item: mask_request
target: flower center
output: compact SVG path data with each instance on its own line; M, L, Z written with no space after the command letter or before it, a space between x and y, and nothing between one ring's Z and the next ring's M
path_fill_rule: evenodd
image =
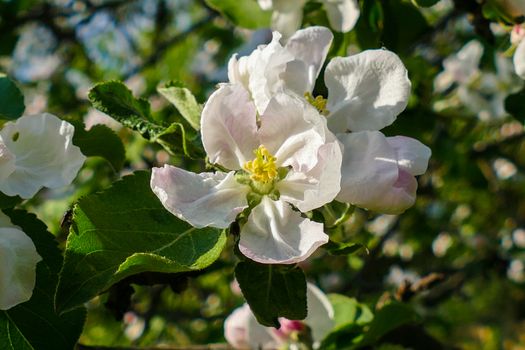
M253 181L265 183L269 183L278 177L278 172L276 164L275 165L276 158L270 154L270 152L264 147L266 146L261 145L254 151L255 159L249 161L244 164L243 168L251 174L250 177Z
M319 95L314 98L312 94L309 92L305 92L304 96L308 103L309 103L313 106L318 110L320 114L325 115L325 116L329 114L329 111L326 109L327 101L323 96Z

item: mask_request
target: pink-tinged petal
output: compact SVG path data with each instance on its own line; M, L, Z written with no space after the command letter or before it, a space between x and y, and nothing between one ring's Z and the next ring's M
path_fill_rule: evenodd
M38 262L42 260L31 238L24 233L18 226L13 225L8 217L0 211L0 310L7 310L30 299L36 282L36 266Z
M329 92L327 108L330 112L328 123L330 129L334 132L373 130L378 130L391 124L406 107L410 93L411 84L408 78L407 71L399 57L395 53L385 50L369 50L349 57L337 57L332 59L327 66L325 73L325 82Z
M24 116L13 122L6 123L0 133L0 138L15 158L15 169L5 180L0 183L0 191L10 196L18 195L23 198L32 198L42 187L53 188L59 188L69 185L73 180L82 166L86 158L77 146L73 145L72 140L74 132L74 126L50 114L44 113L40 115Z
M328 237L323 231L323 225L302 217L299 213L293 210L290 205L281 201L274 201L264 196L259 204L251 212L246 223L241 229L239 245L240 251L249 258L260 263L273 264L290 264L297 263L306 259L320 246L328 242Z
M265 350L278 349L284 342L272 334L273 328L263 326L259 324L248 305L249 304L244 304L242 307L235 309L233 313L226 318L224 326L224 334L227 341L233 348L241 350L256 349L261 349Z
M421 175L426 172L431 154L431 150L419 141L418 140L403 136L397 136L393 137L387 137L387 141L397 154L397 160L399 168L412 175Z
M199 228L208 226L220 228L227 228L235 219L238 214L248 206L246 196L250 190L248 186L239 184L234 177L234 172L227 173L203 173L197 174L172 166L166 165L162 168L152 168L151 188L166 209L179 218L188 222L192 225Z
M347 32L353 29L360 15L360 9L357 0L324 0L324 7L326 11L331 27L335 30L339 32Z
M340 190L342 153L338 142L334 142L323 145L319 148L316 167L306 173L290 171L284 179L276 184L276 188L280 193L280 199L286 202L291 203L303 212L312 210L332 201L336 197Z
M522 40L518 46L514 54L513 61L516 73L519 76L523 79L525 79L525 40Z
M324 338L333 328L335 324L334 321L334 311L332 306L326 295L312 283L307 283L307 307L308 313L303 322L309 326L312 332L312 337L315 343L313 344L321 342Z
M328 28L317 26L313 27L309 27L298 31L290 38L285 47L295 58L297 60L303 63L303 68L308 72L307 76L308 78L307 85L302 87L301 89L298 88L292 89L301 94L312 91L327 54L333 39L333 35ZM287 83L288 86L292 84Z
M253 158L253 150L259 146L257 135L256 112L255 107L250 98L249 93L240 85L236 84L234 85L223 85L211 95L202 112L201 125L202 141L207 154L211 163L219 164L230 170L240 170L245 163Z
M0 182L1 182L8 178L15 170L15 157L9 150L0 137Z
M268 105L263 115L261 115L261 126L259 130L260 141L277 159L278 166L292 166L295 171L306 172L313 168L317 163L317 153L320 146L324 144L329 132L326 126L326 121L324 117L319 114L315 108L308 104L304 100L285 94L279 94L270 100Z

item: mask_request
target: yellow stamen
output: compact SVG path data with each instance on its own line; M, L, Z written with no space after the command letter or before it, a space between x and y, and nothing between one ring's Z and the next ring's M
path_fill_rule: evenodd
M328 115L329 111L326 109L327 101L323 96L319 95L314 98L311 93L307 92L304 95L304 96L308 103L309 103L313 106L318 110L320 114L324 115Z
M270 154L268 150L261 144L254 152L255 156L256 156L254 160L246 162L243 167L247 171L251 173L250 178L254 181L260 182L267 183L274 180L278 175L277 167L275 163L276 158Z

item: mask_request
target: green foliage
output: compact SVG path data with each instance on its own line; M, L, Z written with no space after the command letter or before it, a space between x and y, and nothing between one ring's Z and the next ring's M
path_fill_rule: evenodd
M0 192L0 209L3 209L12 208L22 201L22 199L18 196L8 196Z
M21 92L14 82L10 79L4 74L0 73L0 119L14 120L21 116L24 111L25 107L24 102L24 98Z
M180 123L164 123L153 118L151 114L149 101L141 98L135 98L132 93L123 83L115 81L111 81L98 84L90 90L88 97L94 107L107 114L127 127L137 131L147 139L160 144L171 154L183 154L187 156L200 156L203 152L199 148L196 142L196 137L192 138L193 143L190 144L184 126Z
M157 88L158 92L174 105L180 113L193 128L198 131L200 128L200 118L202 110L202 106L198 103L192 93L179 82L170 82Z
M166 211L149 187L150 173L142 171L123 178L106 191L83 198L75 207L73 215L73 222L67 244L64 266L61 272L56 301L57 308L62 311L70 310L94 297L125 277L145 271L171 273L200 270L208 266L217 259L223 248L226 240L224 232L211 228L197 229Z
M374 317L372 311L364 304L360 303L354 298L350 298L346 296L338 294L329 294L328 297L334 309L334 313L335 329L348 324L354 324L360 326L370 323Z
M303 271L297 266L265 264L256 263L250 260L246 260L238 263L235 269L235 276L246 300L259 322L264 325L274 327L279 327L278 317L283 317L294 320L300 320L305 318L307 314L306 301L306 283Z
M75 133L73 139L73 143L81 149L82 153L86 156L99 156L107 160L112 166L115 171L120 171L124 165L125 157L125 150L121 140L115 133L113 130L104 125L95 125L89 130L85 130L83 124L77 124L75 127Z
M363 249L367 250L365 245L358 243L344 243L338 242L331 240L326 244L322 247L327 250L330 254L335 255L349 255L355 253L360 250Z
M525 122L525 88L520 91L516 93L510 95L506 98L505 103L505 107L506 111L513 115L516 119L522 121L520 122Z
M417 6L425 7L429 7L434 5L438 3L441 0L412 0L413 3Z
M266 27L269 27L271 14L271 11L263 11L259 6L255 0L245 0L241 1L231 0L205 0L206 4L219 12L233 23L243 28L254 29Z
M0 349L23 349L40 350L73 349L82 330L86 312L83 307L74 308L64 313L56 313L54 305L54 295L58 280L58 273L62 264L62 256L53 237L47 230L44 224L33 215L21 210L6 211L14 224L19 226L33 240L39 254L44 259L37 266L36 286L30 300L6 311L0 311Z

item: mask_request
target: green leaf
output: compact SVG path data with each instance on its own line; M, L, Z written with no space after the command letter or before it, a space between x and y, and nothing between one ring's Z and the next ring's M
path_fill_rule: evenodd
M93 106L102 112L107 114L127 127L137 131L143 135L148 140L153 139L165 129L153 120L151 115L149 102L141 98L138 99L133 96L131 91L122 82L114 81L100 83L94 86L89 92L88 97Z
M523 102L525 98L525 88L518 92L510 95L505 99L505 110L518 120L525 123L525 105Z
M202 106L197 102L191 91L186 88L184 88L182 84L177 82L170 82L165 85L157 88L158 92L174 105L180 113L197 132L200 128L200 119L202 110Z
M150 188L150 172L139 171L118 181L110 188L100 193L88 196L80 200L74 209L71 231L67 242L64 265L60 277L56 300L57 308L66 311L89 300L98 294L105 291L112 285L126 277L143 272L152 272L173 273L200 270L208 266L218 258L226 242L225 232L212 228L197 229L177 218L165 209Z
M374 344L383 336L389 332L403 325L417 322L419 319L416 313L409 305L397 302L393 302L386 305L376 313L374 319L370 324L368 330L363 339L359 344L360 347Z
M330 241L322 247L327 250L331 255L349 255L354 253L362 249L368 250L366 246L360 243L344 243L336 242L332 240L328 240Z
M245 0L241 1L235 0L205 0L206 4L212 8L220 12L225 17L236 25L244 28L253 29L270 27L271 11L263 11L257 3L256 0Z
M259 323L266 326L279 327L278 317L283 317L294 320L304 319L307 315L306 290L306 283L303 271L298 266L266 264L257 263L249 260L238 263L235 269L235 276L244 295Z
M84 129L84 124L75 124L75 133L73 139L73 143L79 147L85 156L99 156L107 160L113 167L115 171L120 171L124 165L125 157L125 150L121 140L115 133L113 130L104 125L95 125L88 131Z
M25 109L24 101L24 97L19 89L12 80L8 78L4 73L0 73L0 119L14 120L20 117L23 113Z
M51 350L58 349L72 349L80 336L84 322L86 313L83 307L74 309L60 315L54 309L54 295L58 279L58 273L62 264L62 255L53 236L48 232L44 224L37 219L35 215L19 210L5 210L6 214L10 217L13 223L19 226L34 242L38 252L43 259L37 266L37 272L36 285L31 299L8 310L0 312L0 349L47 349Z
M19 196L15 196L11 197L4 194L0 192L0 209L12 208L22 201L22 200Z
M99 110L107 114L127 127L137 131L145 138L153 142L157 142L163 146L168 152L174 155L181 153L189 157L197 158L203 156L203 151L198 141L196 137L188 141L184 127L181 123L171 123L166 125L152 117L149 102L144 99L134 97L131 92L122 82L114 81L110 81L97 84L89 92L88 97L93 106Z
M370 323L373 319L373 314L369 308L364 304L359 303L355 298L350 298L343 295L335 294L329 294L328 297L333 307L335 315L334 314L335 328L348 324L364 325Z

